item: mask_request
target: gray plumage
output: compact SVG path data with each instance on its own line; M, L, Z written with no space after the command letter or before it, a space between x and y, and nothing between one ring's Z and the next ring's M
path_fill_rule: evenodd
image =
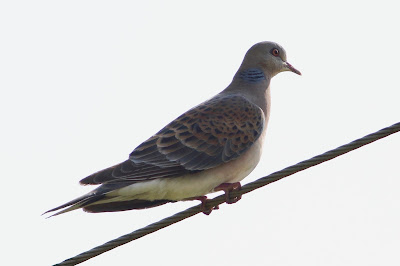
M262 42L256 44L247 52L241 65L229 86L214 97L184 113L134 149L126 161L93 174L79 181L84 185L100 185L98 188L83 196L48 211L51 212L61 210L54 215L81 208L89 212L106 212L148 208L171 202L198 198L216 190L222 184L239 182L255 168L260 158L270 111L270 94L269 87L272 76L284 71L291 71L299 75L301 73L286 62L286 51L279 45L272 42Z

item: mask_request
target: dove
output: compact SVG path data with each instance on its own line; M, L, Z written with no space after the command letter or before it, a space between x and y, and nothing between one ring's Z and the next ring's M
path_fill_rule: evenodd
M100 185L91 192L50 210L45 213L59 211L51 216L81 208L85 211L93 213L122 211L155 207L166 203L189 200L201 200L203 213L208 214L212 211L205 208L207 194L218 191L224 191L227 204L237 202L241 197L231 198L230 193L235 190L240 190L240 182L253 171L259 162L270 113L271 100L270 93L270 81L277 73L288 71L301 75L299 71L287 62L286 51L277 43L265 41L253 45L247 52L239 68L228 87L210 99L192 108L174 120L134 149L126 161L90 175L80 181L81 185Z

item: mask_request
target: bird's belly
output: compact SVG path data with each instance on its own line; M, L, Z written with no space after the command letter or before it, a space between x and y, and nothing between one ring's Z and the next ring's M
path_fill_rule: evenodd
M215 168L192 174L188 174L180 177L157 179L145 182L136 183L118 190L117 195L127 199L135 199L152 200L165 199L177 201L200 196L205 195L213 191L214 188L223 183L230 183L239 182L252 172L260 160L263 135L253 144L253 146L236 160L231 161Z

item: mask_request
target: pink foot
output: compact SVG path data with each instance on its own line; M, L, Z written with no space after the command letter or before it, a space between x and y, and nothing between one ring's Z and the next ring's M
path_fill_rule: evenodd
M221 191L221 190L225 192L225 199L227 204L230 204L235 203L241 199L241 195L237 196L233 198L230 197L230 192L235 191L237 191L241 189L241 185L240 182L235 182L237 183L223 183L218 186L214 188L214 191Z
M196 200L200 200L201 202L201 210L204 214L209 215L212 211L213 210L220 209L218 208L220 207L216 206L212 208L207 208L206 205L207 200L207 196L198 196L200 197L195 197L190 199Z

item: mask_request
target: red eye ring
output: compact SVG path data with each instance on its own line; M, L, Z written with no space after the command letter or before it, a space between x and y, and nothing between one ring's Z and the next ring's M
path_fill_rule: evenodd
M271 51L271 54L276 57L279 56L279 52L280 53L278 49L277 48L273 48Z

